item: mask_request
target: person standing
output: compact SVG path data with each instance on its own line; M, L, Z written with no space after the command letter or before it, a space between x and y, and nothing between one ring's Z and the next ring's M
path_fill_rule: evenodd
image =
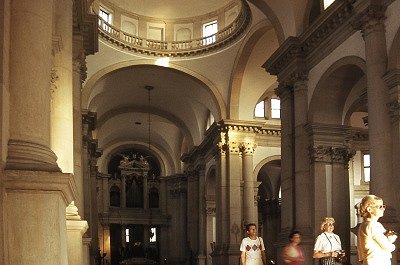
M285 246L282 252L282 257L285 264L290 265L302 265L304 262L304 252L303 250L299 245L301 241L301 235L299 231L295 230L290 233L289 238L290 242Z
M337 260L338 255L344 255L344 253L341 246L341 242L340 238L337 234L333 233L335 221L333 217L325 217L321 222L320 228L322 232L316 239L314 247L313 258L315 259L319 259L319 265L339 265L342 263Z
M248 237L243 238L240 247L241 255L240 259L242 265L266 265L266 259L265 248L264 243L262 238L257 236L257 229L256 224L252 223L246 225L246 232Z
M391 254L395 249L394 241L397 239L397 235L393 231L389 231L385 229L378 219L383 216L386 207L383 203L383 199L374 195L367 195L362 200L360 206L360 213L363 218L363 221L359 227L357 239L358 243L358 258L362 265L390 265L392 254Z

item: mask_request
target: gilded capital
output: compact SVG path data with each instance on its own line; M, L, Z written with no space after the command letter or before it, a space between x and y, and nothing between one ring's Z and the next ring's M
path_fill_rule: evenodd
M240 143L240 147L239 147L241 152L242 152L243 155L253 155L255 150L257 146L255 143L251 142L243 142L245 143Z

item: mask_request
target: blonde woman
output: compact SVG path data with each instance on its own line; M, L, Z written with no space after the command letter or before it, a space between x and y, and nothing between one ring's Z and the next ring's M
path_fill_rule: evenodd
M389 231L385 229L378 219L384 215L385 207L382 198L374 195L367 195L362 200L360 206L360 213L363 218L363 221L359 227L357 239L358 241L358 253L359 261L364 265L391 265L391 252L395 250L394 242L397 238L397 236L393 231Z
M314 248L313 259L319 259L319 265L337 265L341 264L336 258L343 253L340 239L338 235L333 233L335 222L334 217L325 217L321 222L321 226L320 226L322 233L317 237L315 243Z

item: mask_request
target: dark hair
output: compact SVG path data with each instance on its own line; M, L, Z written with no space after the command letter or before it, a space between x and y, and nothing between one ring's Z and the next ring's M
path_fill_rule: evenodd
M257 227L258 226L254 223L250 223L245 226L246 231L249 231L250 227L253 226Z
M289 239L292 240L292 238L295 236L293 235L299 234L297 235L301 235L300 231L296 230L293 230L289 235Z

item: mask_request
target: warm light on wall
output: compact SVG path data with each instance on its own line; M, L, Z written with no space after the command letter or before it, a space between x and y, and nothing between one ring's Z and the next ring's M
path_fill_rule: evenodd
M162 57L164 58L160 58L156 60L155 64L159 66L168 67L169 67L169 62L170 58L168 57Z

